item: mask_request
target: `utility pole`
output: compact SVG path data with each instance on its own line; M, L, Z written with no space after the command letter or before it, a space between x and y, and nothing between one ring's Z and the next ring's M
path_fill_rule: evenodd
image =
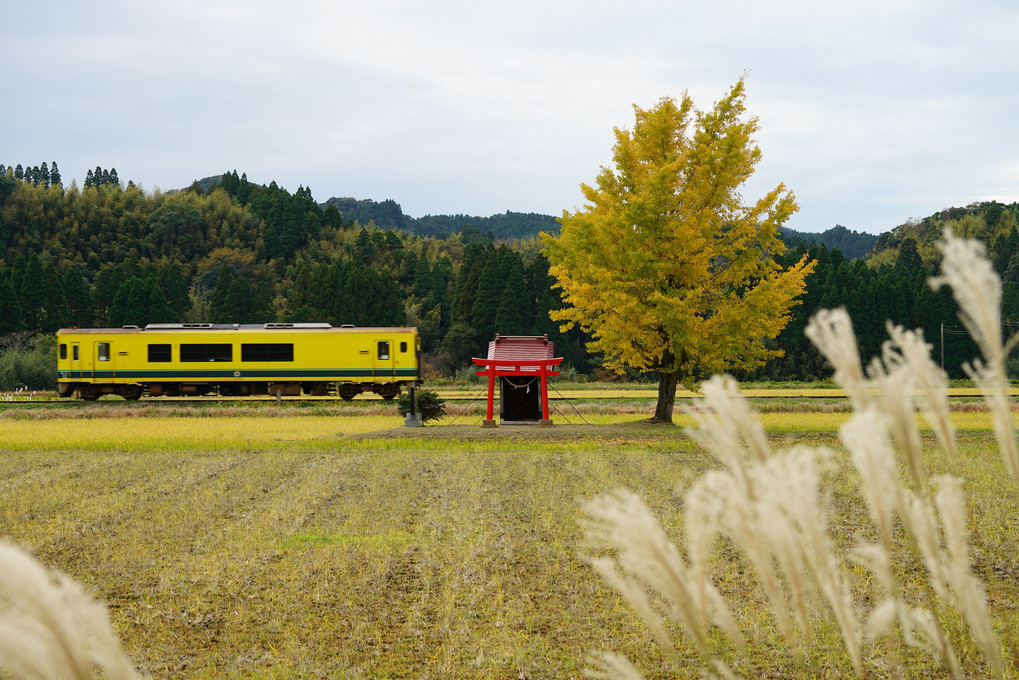
M941 362L941 368L944 372L944 326L943 321L940 325L940 340Z

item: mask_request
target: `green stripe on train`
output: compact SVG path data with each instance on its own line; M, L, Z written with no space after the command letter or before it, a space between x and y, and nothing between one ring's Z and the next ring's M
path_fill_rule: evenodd
M392 378L416 379L418 375L415 369L402 369L395 371L376 371L361 369L305 370L266 370L260 369L230 370L200 370L175 370L157 371L147 370L79 371L61 372L60 379L125 379L157 381L165 380L198 379L206 380L216 378L249 380L256 379L282 379L305 380L314 378L333 381L338 380L373 378Z

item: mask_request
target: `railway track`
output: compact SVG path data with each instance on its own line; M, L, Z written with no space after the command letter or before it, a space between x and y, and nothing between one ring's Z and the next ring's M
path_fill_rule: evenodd
M199 397L143 397L137 400L129 401L110 395L97 401L88 401L40 395L29 399L0 397L0 410L38 407L78 408L88 405L96 404L113 407L135 404L154 406L163 405L204 405L235 406L247 404L276 404L294 406L317 404L354 405L370 403L390 403L373 394L363 394L350 401L337 396L295 396L278 398L273 396L237 397L203 396ZM598 389L555 392L552 386L553 392L549 398L553 402L617 400L653 400L657 398L657 389L604 390ZM751 389L742 390L745 397L756 400L790 399L795 400L843 400L848 397L843 390L834 388L774 389ZM474 392L438 389L437 394L444 400L454 402L484 401L485 389ZM979 388L949 388L948 395L950 399L981 398ZM698 397L697 393L680 389L676 395L677 400L688 400ZM1012 388L1012 397L1019 397L1019 388Z

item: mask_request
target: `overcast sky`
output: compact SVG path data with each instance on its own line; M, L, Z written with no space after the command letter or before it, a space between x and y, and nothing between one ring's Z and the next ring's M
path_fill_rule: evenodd
M31 165L56 161L65 181L82 183L89 167L116 168L121 180L166 191L234 168L258 184L273 181L292 191L308 185L319 202L334 196L397 200L407 215L464 213L485 216L510 210L558 215L583 203L579 183L593 183L600 167L610 161L614 127L632 127L634 104L650 108L660 98L690 92L699 108L708 108L746 71L749 111L760 118L759 143L765 156L745 196L752 199L782 181L795 192L801 210L786 225L802 231L821 231L836 225L879 234L907 220L980 200L1019 201L1019 4L1010 1L856 0L841 7L816 0L568 1L338 0L173 0L52 0L44 3L5 1L0 7L0 89L0 163Z

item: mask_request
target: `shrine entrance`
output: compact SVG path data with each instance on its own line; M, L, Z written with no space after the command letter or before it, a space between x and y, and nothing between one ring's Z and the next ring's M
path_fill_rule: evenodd
M537 422L542 419L542 398L538 378L534 377L529 378L521 376L508 377L504 376L500 380L500 419L503 423L514 422Z

